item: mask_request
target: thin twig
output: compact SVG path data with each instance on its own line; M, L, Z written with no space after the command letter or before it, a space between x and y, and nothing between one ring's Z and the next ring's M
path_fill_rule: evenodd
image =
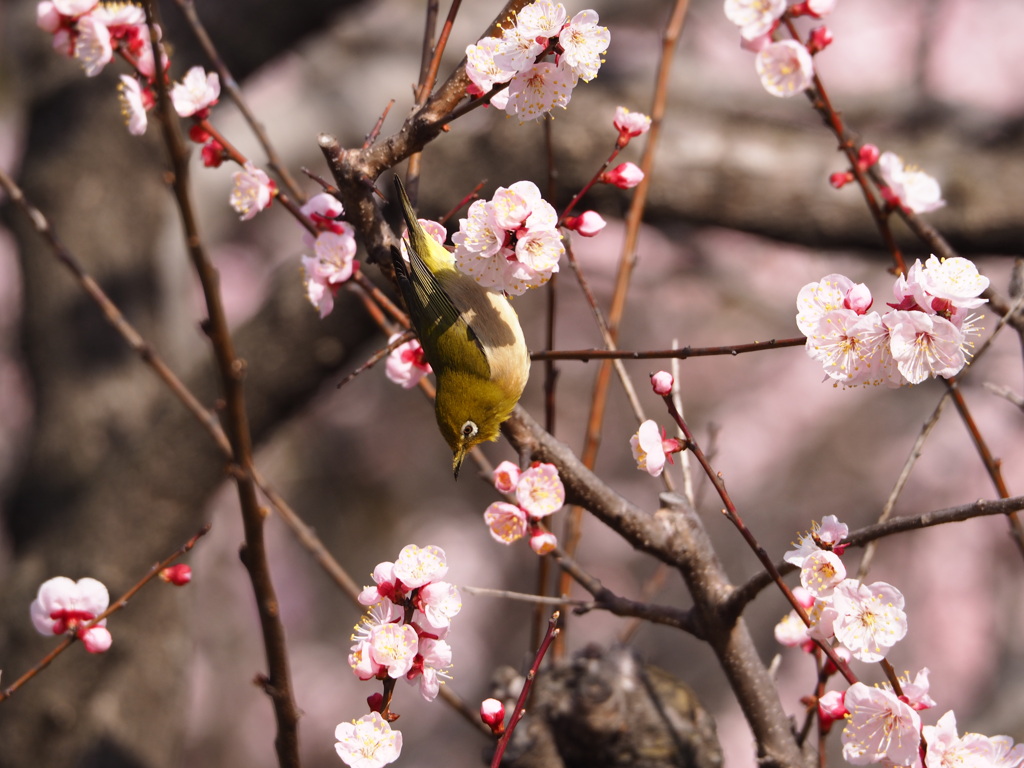
M526 702L532 689L533 684L539 671L540 665L552 641L559 632L557 625L560 613L556 611L551 616L549 621L548 630L536 654L532 665L527 675L508 725L498 742L496 749L491 762L491 768L499 768L504 754L515 728L525 713Z
M173 192L181 217L187 249L203 290L208 316L205 326L210 339L225 403L224 415L225 431L231 444L232 460L241 471L235 477L245 533L245 543L242 558L249 575L257 605L267 665L265 690L272 703L277 726L275 748L280 768L296 768L300 765L297 727L300 714L294 698L284 629L269 566L264 531L265 516L260 506L252 473L252 441L243 385L245 365L236 355L219 288L219 277L206 252L197 222L188 182L188 155L164 80L156 77L157 111L162 134L171 162ZM147 0L145 7L157 72L164 72L163 55L157 36L158 17L155 0Z
M267 155L269 166L296 200L303 201L304 197L296 182L289 172L286 165L274 148L263 126L256 118L242 94L241 89L224 62L196 12L194 0L176 0L198 41L219 74L222 85L236 105Z
M636 246L650 182L656 148L667 105L669 79L674 51L680 37L688 6L688 0L676 0L663 34L661 54L651 111L652 122L646 141L640 166L644 173L644 179L635 189L627 217L627 225L613 297L607 325L611 340L617 342L617 333L625 308L625 300L636 255ZM584 446L580 457L585 467L592 468L596 462L612 367L610 363L604 362L597 373L594 386ZM581 535L582 525L582 510L574 507L567 517L564 544L567 554L574 555ZM569 585L569 574L563 574L559 581L558 592L567 593Z
M162 561L152 566L146 575L121 596L110 603L107 609L82 627L83 630L94 627L115 613L127 607L129 601L148 583L176 560L189 552L202 536L206 535L212 527L207 523L181 547ZM61 643L48 653L30 669L9 686L0 691L0 702L7 700L22 686L42 671L69 647L77 638L76 634L68 634Z
M734 356L745 353L788 347L805 346L806 337L790 338L723 346L705 347L675 347L671 349L635 351L612 349L547 350L531 353L531 359L535 361L558 360L577 360L583 362L594 360L620 360L669 359L682 360L694 357L721 356Z

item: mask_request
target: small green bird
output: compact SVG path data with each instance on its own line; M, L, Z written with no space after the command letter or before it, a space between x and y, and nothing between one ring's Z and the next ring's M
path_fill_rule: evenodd
M436 378L435 412L440 431L453 452L453 469L456 479L467 452L481 442L497 440L501 423L508 419L523 391L529 375L530 358L518 317L503 293L482 287L473 278L457 270L453 255L428 234L419 223L400 179L395 175L395 184L409 232L408 251L411 260L407 263L398 248L391 249L398 284L407 306L411 321Z

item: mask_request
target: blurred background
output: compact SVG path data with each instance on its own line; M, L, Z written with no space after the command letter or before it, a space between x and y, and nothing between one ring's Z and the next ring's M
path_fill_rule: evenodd
M117 596L209 520L214 528L188 559L196 574L188 589L147 588L110 622L115 646L100 658L75 648L0 708L0 765L273 766L272 709L252 680L265 666L249 583L237 555L242 537L236 493L206 436L108 326L16 210L4 207L0 238L0 666L7 684L54 645L30 627L27 608L41 582L54 575L100 577ZM534 591L539 562L523 541L507 549L491 540L481 514L498 495L467 466L457 485L428 400L387 382L381 364L337 390L336 383L385 343L350 295L322 322L303 297L301 229L277 206L244 224L227 205L232 168L204 169L196 158L193 182L204 231L248 367L247 390L262 470L360 584L407 543L444 547L455 584ZM795 299L800 286L837 271L871 287L878 307L889 295L889 261L857 189L831 190L826 178L846 165L805 99L778 100L765 93L718 0L692 0L679 45L620 346L627 349L725 345L796 336ZM815 64L852 130L937 177L949 205L927 218L1007 296L1010 269L1022 246L1024 92L1019 87L1024 6L1014 0L920 0L841 2L827 22L836 40ZM55 55L34 22L33 2L0 4L0 161L50 219L60 237L164 358L212 406L216 397L199 291L186 259L156 130L135 139L122 126L115 91L118 64L87 80L75 62ZM776 560L812 521L833 513L855 528L875 521L923 424L945 390L936 382L899 390L834 388L800 347L756 354L683 360L677 375L688 421L713 457L748 525ZM394 97L383 135L396 131L409 108L419 65L423 4L409 0L361 2L226 0L197 9L292 174L304 167L328 176L315 139L322 131L355 148ZM906 594L911 631L889 658L898 671L930 668L936 716L955 708L960 729L1024 738L1024 611L1019 590L1024 566L1000 518L984 518L883 541L869 579L890 581ZM346 664L350 632L360 615L273 515L268 523L272 563L289 641L306 766L335 766L333 727L363 714L373 685L357 682ZM579 88L550 126L562 206L597 169L616 141L610 119L617 104L649 113L668 2L590 2L608 28L613 40L598 79ZM547 179L543 127L477 109L425 151L419 206L425 218L446 213L481 181L484 197L518 179ZM454 691L472 703L485 697L496 666L521 667L531 657L531 608L523 603L467 594L454 628ZM642 658L689 683L715 720L729 767L754 765L754 749L735 700L711 653L692 637L664 627L642 626L630 641ZM1013 493L1024 489L1023 413L983 385L1021 389L1021 340L1006 332L962 377L966 400ZM946 408L895 511L914 515L996 495L959 416ZM429 705L403 685L396 701L408 764L477 766L488 743L438 702ZM597 473L627 498L653 513L662 484L635 469L628 442L636 423L616 382L609 402ZM782 596L767 589L745 614L766 662L779 653L779 698L799 720L815 677L807 656L776 645L771 630L787 609ZM638 599L657 568L594 520L585 520L579 560L615 593ZM631 193L607 188L585 199L611 223L596 239L573 238L573 248L604 309L611 295ZM559 363L555 435L580 450L597 364ZM557 281L556 347L600 347L600 336L567 264ZM700 510L720 556L737 584L759 571L755 558L720 515L714 494L695 476ZM487 29L500 5L466 2L453 31L442 78ZM566 625L567 648L617 643L629 622L593 612ZM173 3L163 4L175 79L203 59ZM547 288L515 302L532 350L544 348ZM259 165L264 157L233 106L224 99L211 120ZM669 423L645 381L655 362L627 363L649 417ZM543 413L543 367L536 363L522 404L538 419ZM654 600L684 607L690 598L672 575ZM516 458L505 441L485 447L491 462ZM929 253L900 229L909 263ZM636 140L620 158L639 162L642 143ZM877 671L861 665L857 673L875 683Z

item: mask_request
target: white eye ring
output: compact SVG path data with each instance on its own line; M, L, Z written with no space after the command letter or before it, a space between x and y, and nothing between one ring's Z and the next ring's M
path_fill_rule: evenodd
M478 432L478 427L475 422L469 420L462 425L461 434L463 438L473 438Z

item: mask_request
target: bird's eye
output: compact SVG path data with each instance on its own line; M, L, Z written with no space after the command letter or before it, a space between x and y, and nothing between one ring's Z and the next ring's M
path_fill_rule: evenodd
M478 432L478 427L474 421L467 421L462 425L461 432L462 436L467 439L475 436Z

